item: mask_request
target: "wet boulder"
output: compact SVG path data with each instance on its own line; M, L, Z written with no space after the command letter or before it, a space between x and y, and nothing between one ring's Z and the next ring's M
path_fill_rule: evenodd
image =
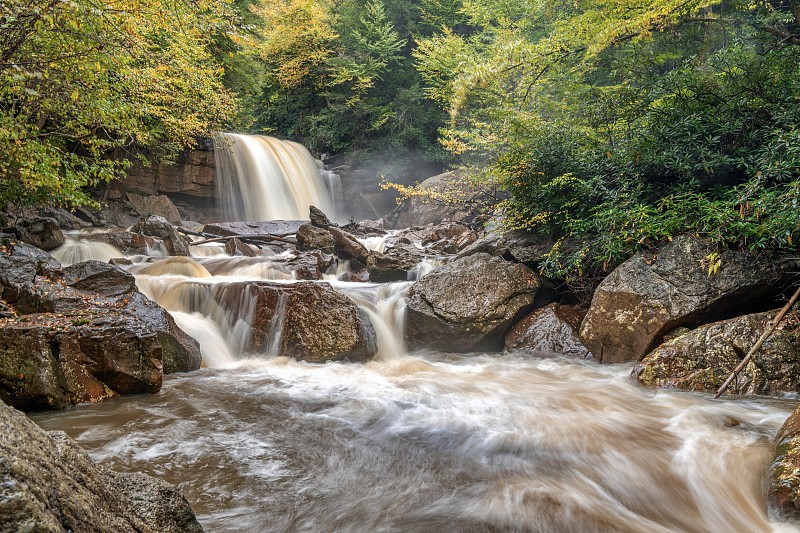
M662 344L646 356L632 371L632 377L647 387L665 387L691 391L716 392L762 334L777 311L742 316L698 327ZM796 317L787 318L778 327L727 389L727 394L747 394L772 395L788 392L800 393L800 324Z
M539 276L526 266L483 254L476 254L468 257L460 258L429 273L412 287L409 294L407 315L408 319L406 336L412 348L426 347L443 351L462 352L500 349L506 332L517 318L532 307L536 291L541 282Z
M64 244L65 238L57 220L49 217L38 217L36 218L18 220L15 225L11 230L19 240L46 251L52 250Z
M353 301L332 289L328 283L303 282L288 284L265 282L249 283L232 283L218 289L215 297L220 305L231 313L232 320L244 319L251 327L250 337L244 349L249 352L288 356L300 360L317 363L342 360L354 362L366 361L376 354L375 334L369 319L363 315ZM250 302L253 310L251 315L242 315L242 301Z
M298 230L296 234L297 244L297 249L303 251L318 250L327 254L334 254L335 243L331 232L324 228L318 227L311 224L304 224Z
M765 310L775 305L780 286L781 271L779 267L741 252L723 251L716 257L710 255L713 249L709 244L692 237L682 236L654 251L641 252L618 267L599 285L593 297L590 309L582 324L580 333L585 345L600 362L609 363L641 360L646 354L662 342L664 334L680 326L693 327L745 313ZM719 268L714 274L708 271L712 262Z
M21 413L0 402L0 505L0 531L89 531L101 533L154 533L203 532L190 506L178 490L167 483L139 473L132 474L116 473L96 464L63 432L46 432Z
M334 241L334 249L339 256L346 259L353 259L358 261L363 264L366 264L368 258L369 252L353 235L339 228L331 227L328 230L332 236Z
M202 232L210 234L224 237L231 236L244 236L267 235L286 237L295 235L301 226L308 222L301 220L274 220L270 221L248 222L231 222L208 224L204 226Z
M190 256L189 239L178 232L177 228L163 217L152 215L145 219L141 220L131 228L132 232L158 238L162 240L169 254L175 256Z
M768 481L768 494L770 506L778 511L781 515L794 520L800 518L800 406L788 417L774 439L776 447L775 456L769 470Z
M524 317L509 330L505 337L505 347L507 351L524 351L551 354L558 354L580 358L586 358L592 356L579 339L578 330L583 314L571 306L552 303L542 308L536 309Z
M371 281L381 282L404 281L408 279L408 274L421 262L425 259L424 251L410 244L399 243L387 248L382 252L374 250L369 252L366 263L366 267Z
M0 342L0 399L13 406L26 411L64 408L82 402L95 402L120 395L158 392L162 383L162 349L156 332L109 310L102 312L87 312L80 315L36 314L0 320L2 335Z
M94 401L120 394L131 394L159 390L162 372L190 371L199 368L201 359L198 343L181 331L167 312L138 291L133 276L116 266L97 261L80 263L63 268L46 253L20 243L8 243L0 255L0 296L7 311L0 325L0 397L24 409L56 408L84 401Z
M322 210L314 206L309 206L310 218L310 224L315 227L322 228L328 228L333 226L337 226L337 224L334 224Z

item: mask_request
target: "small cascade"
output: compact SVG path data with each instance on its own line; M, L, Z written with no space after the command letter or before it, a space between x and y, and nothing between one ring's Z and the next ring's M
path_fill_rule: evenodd
M254 221L285 219L308 219L309 205L315 205L327 213L336 213L333 197L338 183L338 176L329 172L322 176L317 164L307 149L298 143L262 136L221 133L216 137L215 148L216 169L219 197L224 203L223 211L227 220Z
M401 282L395 283L378 285L353 283L336 283L332 286L338 291L347 296L357 304L359 308L367 314L376 332L378 349L376 360L384 361L399 358L408 351L404 337L406 310L406 296L412 283Z
M89 260L95 260L107 262L111 259L125 256L119 249L110 244L80 239L74 239L67 237L63 245L50 252L52 256L65 266Z

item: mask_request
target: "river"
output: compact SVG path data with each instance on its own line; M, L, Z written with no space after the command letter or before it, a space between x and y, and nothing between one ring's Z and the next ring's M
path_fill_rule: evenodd
M606 365L543 354L484 354L408 353L402 339L404 295L410 282L383 285L330 282L364 308L376 328L379 354L367 364L333 363L315 366L269 353L257 355L236 352L242 327L204 305L197 289L231 281L274 279L291 283L278 257L227 258L210 249L189 260L141 258L130 267L141 290L169 309L183 328L200 340L207 368L188 374L167 376L160 394L125 398L34 417L45 429L64 430L95 458L120 471L142 471L180 486L208 532L367 531L699 532L798 531L769 517L765 499L765 475L774 451L771 440L797 401L760 398L717 401L706 395L644 390L629 380L630 365Z

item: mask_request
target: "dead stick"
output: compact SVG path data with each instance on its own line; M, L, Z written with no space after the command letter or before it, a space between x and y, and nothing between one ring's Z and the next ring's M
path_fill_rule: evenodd
M237 238L244 242L257 240L255 241L271 240L291 244L296 244L296 242L292 240L268 234L255 234L253 235L237 235L221 237L218 237L190 243L190 245L197 245L209 243L220 242Z
M772 321L769 327L767 328L737 367L736 367L728 378L719 389L715 395L715 398L719 398L726 390L737 375L747 364L755 353L761 348L764 343L771 335L800 296L800 286L787 303L778 313Z

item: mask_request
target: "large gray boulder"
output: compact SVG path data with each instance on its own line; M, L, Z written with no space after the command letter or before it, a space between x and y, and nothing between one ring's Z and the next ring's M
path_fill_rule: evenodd
M13 228L13 232L19 240L46 251L52 250L64 244L65 238L57 220L49 217L40 217L36 218L18 220Z
M662 344L644 358L632 371L632 376L645 386L676 388L689 391L716 392L758 339L778 311L751 314L698 327ZM727 394L751 394L766 395L800 391L800 325L794 317L783 321L727 390Z
M425 255L424 251L412 245L408 244L397 243L394 246L388 247L382 252L374 250L369 252L366 263L366 267L369 273L370 281L380 282L403 281L407 280L409 272L413 270L419 263L425 259Z
M128 200L139 214L141 216L146 218L152 215L163 217L169 222L173 224L179 224L181 220L180 212L167 195L144 195L128 192L127 195Z
M63 432L45 432L21 413L0 402L0 532L61 532L65 531L111 533L133 532L140 533L200 533L202 529L186 499L173 486L140 473L130 474L116 473L96 464Z
M426 347L443 351L462 352L500 349L506 331L515 320L533 305L535 294L541 283L539 276L526 266L483 254L476 254L471 256L458 259L431 272L413 286L409 294L407 315L408 319L407 338L412 348Z
M287 284L267 282L227 283L215 288L213 297L221 307L229 312L232 322L241 319L250 324L250 337L244 349L252 353L263 353L268 352L272 355L282 355L309 362L322 363L329 361L347 360L353 362L363 362L374 356L377 350L373 326L352 300L335 291L326 283L302 282ZM253 308L252 314L242 315L242 301L247 301Z
M678 327L693 327L742 314L763 311L774 306L776 293L779 292L781 272L778 267L741 252L726 251L719 253L718 270L714 273L708 271L708 256L714 250L709 244L689 236L681 236L653 252L641 252L618 267L599 285L593 297L590 309L582 324L580 333L584 343L597 360L606 363L615 363L640 360L662 342L664 334Z
M510 352L523 351L544 354L557 354L580 358L586 358L591 356L588 350L581 342L577 332L583 315L572 306L552 303L544 307L534 310L519 321L509 330L505 337L505 349Z

